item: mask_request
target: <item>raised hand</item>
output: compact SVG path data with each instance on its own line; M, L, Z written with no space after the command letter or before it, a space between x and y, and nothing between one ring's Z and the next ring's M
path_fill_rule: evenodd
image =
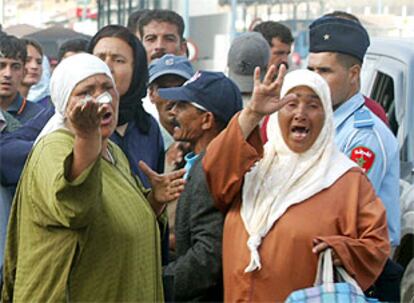
M260 68L256 66L254 73L254 88L251 101L249 106L253 112L259 115L263 116L271 114L279 110L288 102L293 99L294 95L288 95L283 98L280 98L280 93L283 82L284 77L286 73L286 67L283 63L279 68L279 72L275 80L276 71L276 67L273 65L269 68L262 82L260 79Z
M276 67L272 65L267 72L262 82L260 79L260 68L256 66L254 73L254 86L252 98L248 106L242 110L239 116L238 121L245 140L249 136L255 127L257 126L264 116L271 114L277 111L290 101L295 98L295 95L291 94L284 97L285 98L280 99L280 93L286 71L285 65L281 65L279 69L279 73L276 79L274 79L276 71Z
M162 210L163 205L169 202L176 200L184 189L185 181L183 178L185 172L184 168L170 173L163 174L159 174L151 169L145 162L141 161L139 163L139 168L143 171L148 178L152 186L152 190L148 198L151 203L154 210L156 214L159 214L160 210Z
M79 102L73 106L73 107L68 113L68 117L70 124L74 131L75 135L83 138L87 138L93 136L100 135L100 127L101 121L106 111L105 107L96 102L87 102L85 103Z

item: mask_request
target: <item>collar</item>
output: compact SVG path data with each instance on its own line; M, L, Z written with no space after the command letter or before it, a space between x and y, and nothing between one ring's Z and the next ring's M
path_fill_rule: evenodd
M7 123L5 118L3 114L3 112L0 108L0 132L1 132L7 127Z
M346 101L338 108L334 111L334 119L335 129L336 129L341 125L358 109L362 106L364 105L364 98L362 94L358 93L356 94Z
M184 156L184 158L186 162L185 167L184 167L186 171L184 176L183 177L186 181L188 178L188 176L191 169L195 162L200 156L200 154L197 154L193 152L190 152Z
M186 154L184 158L186 162L194 163L194 162L200 155L201 154L197 154L193 152L190 152Z
M19 115L23 112L25 108L27 103L26 98L23 98L20 94L18 92L14 100L11 104L7 109L8 112L11 113Z

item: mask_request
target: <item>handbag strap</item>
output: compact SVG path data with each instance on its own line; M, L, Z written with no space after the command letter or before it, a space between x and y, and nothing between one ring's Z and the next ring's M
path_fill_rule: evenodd
M333 263L332 260L332 250L333 249L329 248L319 254L318 262L317 271L316 277L314 282L314 286L318 286L327 283L333 283L334 281Z
M335 266L335 270L338 276L339 280L350 284L353 285L359 295L364 295L362 290L356 280L350 276L346 270L341 266Z
M317 286L328 283L334 283L334 268L340 282L345 282L351 284L356 290L358 294L363 295L363 291L362 290L354 278L351 277L345 269L341 266L334 266L332 256L332 248L328 248L319 254L317 272L314 284L314 286Z

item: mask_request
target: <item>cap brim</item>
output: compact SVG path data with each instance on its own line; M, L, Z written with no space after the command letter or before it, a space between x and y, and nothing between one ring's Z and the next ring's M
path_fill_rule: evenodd
M174 101L194 102L196 101L194 96L188 88L184 86L181 87L165 88L158 89L158 93L161 98Z
M160 77L166 75L176 75L181 77L185 79L186 80L190 79L192 76L193 75L185 71L176 69L166 69L164 70L163 70L153 74L154 75L150 75L149 80L149 84L150 84L155 80Z
M242 93L251 93L253 90L254 83L253 82L253 75L243 75L235 74L234 72L230 71L229 72L229 78L234 81Z

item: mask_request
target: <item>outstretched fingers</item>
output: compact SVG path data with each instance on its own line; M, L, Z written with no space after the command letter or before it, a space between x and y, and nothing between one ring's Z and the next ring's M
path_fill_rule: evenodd
M270 89L276 91L280 92L280 90L282 86L284 78L287 72L286 66L283 64L282 64L279 69L278 75L277 75L276 79L272 78L273 81L272 81L270 85ZM274 67L273 65L272 67Z
M272 64L270 68L267 71L263 80L263 84L268 85L272 84L273 81L276 73L276 67ZM260 75L259 76L260 78Z
M148 166L145 162L141 160L138 164L139 167L146 176L151 180L159 175L158 174Z
M256 66L254 70L253 81L254 82L254 86L260 85L261 81L260 76L260 67L258 66Z
M177 180L175 179L184 180L182 179L185 174L186 170L183 168L178 170L177 170L170 173L169 174L169 179L172 180Z

